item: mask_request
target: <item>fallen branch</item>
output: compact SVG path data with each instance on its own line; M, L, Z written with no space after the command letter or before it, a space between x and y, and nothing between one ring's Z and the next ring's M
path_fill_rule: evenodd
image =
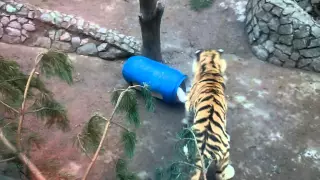
M106 123L103 134L102 136L98 147L93 158L88 167L86 170L85 174L82 179L82 180L86 180L87 177L98 156L101 149L103 143L105 139L111 122L118 107L120 103L122 98L124 95L130 88L129 88L122 92L121 93L117 101L115 108L114 108L112 113L108 121L106 118Z
M2 129L0 129L0 138L4 145L10 150L17 155L22 162L26 165L37 180L46 180L46 179L39 170L28 158L24 153L18 152L16 148L10 143L4 135L2 131Z
M8 158L6 159L0 160L0 163L2 163L14 160L15 159L17 158L15 157L10 157L12 158Z
M22 147L21 146L21 132L23 124L25 113L26 101L28 92L32 78L36 71L37 66L41 60L41 59L44 54L45 53L42 53L38 54L35 60L35 64L33 68L30 73L25 89L24 94L23 101L21 107L20 113L19 122L17 133L16 141L18 150L21 151Z
M4 102L0 100L1 105L2 104L16 113L19 113L19 111L9 105Z

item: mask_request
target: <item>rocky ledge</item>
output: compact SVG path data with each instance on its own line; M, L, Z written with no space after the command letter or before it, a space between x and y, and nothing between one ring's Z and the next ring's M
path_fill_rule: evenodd
M103 59L111 60L119 58L124 58L134 54L139 54L141 43L133 37L122 34L113 30L102 27L92 22L85 21L83 18L61 13L57 11L45 10L18 3L12 1L0 0L0 41L13 44L21 44L29 46L34 46L61 50L67 52L74 52L82 55L97 56Z
M292 0L249 0L246 9L246 30L253 53L260 59L278 65L286 67L293 67L313 71L320 72L320 26L304 9L300 7L298 3Z

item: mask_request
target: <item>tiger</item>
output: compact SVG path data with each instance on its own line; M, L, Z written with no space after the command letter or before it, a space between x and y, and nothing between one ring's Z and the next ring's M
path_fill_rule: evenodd
M225 60L221 58L222 52L211 49L207 49L205 50L198 50L195 52L196 58L193 63L192 67L193 75L192 85L190 91L188 92L185 104L185 117L182 122L185 124L189 124L194 133L200 156L197 157L196 164L197 167L194 174L192 175L191 180L199 180L203 176L202 171L203 167L202 166L203 159L205 158L214 165L216 171L215 174L216 179L221 180L226 180L230 179L235 175L235 171L229 161L230 137L226 130L226 119L227 105L225 97L225 83L224 76L227 66L227 64Z

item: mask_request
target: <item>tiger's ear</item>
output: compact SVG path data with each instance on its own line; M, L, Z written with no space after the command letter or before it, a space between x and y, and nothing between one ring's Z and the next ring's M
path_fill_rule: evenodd
M220 59L220 69L221 73L224 73L225 72L227 67L227 63L225 59Z

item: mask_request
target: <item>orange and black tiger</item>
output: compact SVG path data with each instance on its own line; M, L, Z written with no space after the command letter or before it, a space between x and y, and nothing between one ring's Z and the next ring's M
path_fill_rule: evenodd
M203 170L201 158L207 160L215 165L216 173L215 175L217 179L222 180L231 179L235 173L234 168L229 163L229 136L226 130L226 118L227 106L225 96L225 81L223 75L226 69L226 61L220 57L221 55L217 50L198 50L196 53L196 59L193 64L193 71L194 75L191 89L187 96L187 101L185 102L186 116L183 123L192 122L191 127L194 132L196 138L197 146L202 156L197 158L196 166L198 167L191 179L194 180L199 180L202 176L201 168Z

